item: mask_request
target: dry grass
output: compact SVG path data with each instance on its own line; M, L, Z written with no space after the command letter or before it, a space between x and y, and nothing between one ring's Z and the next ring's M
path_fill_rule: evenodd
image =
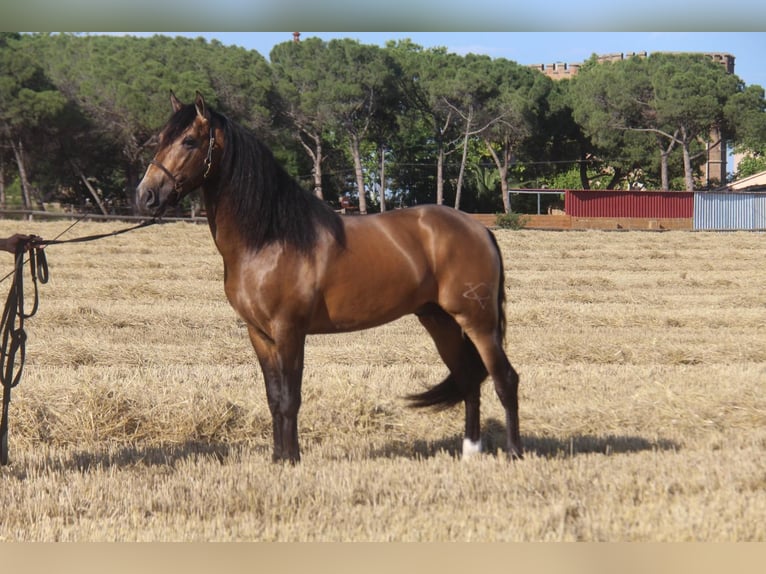
M262 383L244 328L226 302L222 291L222 266L206 227L171 223L92 243L48 247L51 281L41 287L40 313L28 322L28 365L11 407L10 466L0 469L1 540L308 540L703 541L766 540L766 291L762 288L766 254L761 234L641 233L497 231L507 265L508 354L521 374L521 422L528 458L514 465L494 453L504 446L501 409L490 384L484 385L483 424L489 454L464 464L459 458L463 409L433 414L407 410L401 396L441 380L445 370L417 322L409 317L369 332L309 338L300 425L304 459L297 468L270 463L271 431ZM0 235L22 230L50 238L66 227L65 223L2 223ZM119 224L79 224L76 236L113 229Z

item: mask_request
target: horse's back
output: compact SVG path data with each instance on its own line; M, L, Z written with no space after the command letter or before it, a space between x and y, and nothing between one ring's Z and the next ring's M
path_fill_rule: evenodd
M407 226L400 226L393 220L397 215L392 215L393 226L404 232L413 233L430 256L433 264L441 267L448 262L452 262L451 267L471 267L472 260L477 266L485 267L498 260L498 251L487 228L477 220L466 213L447 206L435 205L424 205L399 211L406 216L411 216L413 221L408 230L404 231Z
M412 265L416 262L434 272L451 262L453 266L463 265L471 267L471 261L484 268L493 262L497 263L498 253L489 231L485 226L464 212L445 206L430 204L359 217L344 218L349 250L365 248L381 257L387 256L394 259L407 259Z
M384 233L399 238L410 238L421 243L426 240L434 240L443 245L458 244L473 241L485 243L488 237L487 230L485 226L464 212L443 205L430 204L394 210L368 216L344 218L349 235L369 233Z
M316 330L341 330L372 326L386 322L434 303L444 307L456 307L467 300L464 294L477 289L494 293L501 273L501 260L487 229L468 215L448 207L431 205L392 211L379 214L344 218L346 244L327 260L321 280L322 304L315 319Z

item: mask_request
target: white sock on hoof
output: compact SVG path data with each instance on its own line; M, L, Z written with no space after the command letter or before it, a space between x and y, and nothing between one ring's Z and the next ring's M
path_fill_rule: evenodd
M482 444L481 439L475 442L468 438L464 438L463 442L462 455L462 460L467 460L481 453L482 451Z

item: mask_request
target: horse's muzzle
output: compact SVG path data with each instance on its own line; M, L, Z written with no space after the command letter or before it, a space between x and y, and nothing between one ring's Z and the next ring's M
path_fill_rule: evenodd
M161 207L161 201L159 192L156 189L140 186L136 189L136 206L141 214L156 216Z
M154 216L161 216L167 208L175 205L178 200L178 194L176 190L172 190L168 193L164 195L158 190L154 188L139 186L136 191L136 206L142 214Z
M157 210L161 206L159 193L150 188L142 192L139 189L139 194L138 207L145 213L151 213Z

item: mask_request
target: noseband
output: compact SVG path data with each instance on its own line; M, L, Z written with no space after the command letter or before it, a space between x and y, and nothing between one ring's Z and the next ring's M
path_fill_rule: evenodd
M203 164L202 173L203 179L207 179L212 165L212 154L215 147L215 139L214 130L211 126L210 131L208 152L205 160ZM180 193L183 182L160 162L153 159L148 163L155 166L165 173L174 183L174 190L176 193Z

